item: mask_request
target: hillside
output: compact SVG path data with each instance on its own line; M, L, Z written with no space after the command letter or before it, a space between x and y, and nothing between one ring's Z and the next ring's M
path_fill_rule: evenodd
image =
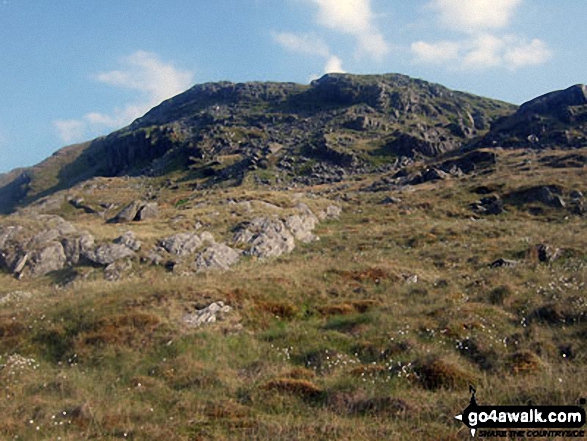
M0 216L0 387L7 399L0 401L2 439L269 440L331 439L470 440L470 430L454 418L470 403L469 385L476 387L479 404L514 405L576 405L587 396L587 301L586 146L582 144L581 87L547 95L517 107L397 75L371 76L329 75L307 86L271 83L201 84L163 103L126 128L102 138L63 149L39 165L0 177L5 215ZM538 114L544 127L539 143L530 143L525 133ZM577 133L572 144L557 144L550 130ZM564 108L576 118L560 118Z
M270 183L280 186L337 181L342 173L360 173L393 163L398 157L433 156L459 148L488 131L491 122L514 111L513 105L450 90L438 85L400 75L360 76L331 74L313 82L310 86L274 83L214 83L198 85L158 106L126 128L88 143L67 147L37 166L22 171L18 182L5 183L0 190L0 211L11 212L19 203L26 204L92 177L130 175L158 176L177 171L199 185L239 185L246 177L263 179L262 175L271 175Z

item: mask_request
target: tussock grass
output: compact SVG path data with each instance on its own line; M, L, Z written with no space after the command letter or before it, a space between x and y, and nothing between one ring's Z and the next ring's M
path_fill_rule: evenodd
M482 196L476 192L482 186L502 195L533 185L559 185L566 191L587 189L587 179L580 168L559 169L545 165L537 158L520 166L528 158L518 151L503 151L494 173L418 186L410 191L370 193L360 190L378 177L365 177L329 194L326 186L313 188L314 195L239 188L197 193L178 180L179 191L162 186L152 190L166 200L159 219L139 224L113 225L87 213L65 212L71 221L104 242L132 229L147 249L160 237L191 229L198 221L219 240L230 240L233 225L265 214L288 214L300 200L318 212L338 197L344 211L340 219L321 222L316 229L319 242L299 245L293 253L267 262L244 259L230 271L179 278L160 268L136 264L132 278L116 282L104 282L99 269L87 268L92 275L65 286L55 286L58 276L20 281L0 273L0 298L17 291L29 292L31 297L14 295L0 305L0 409L2 413L1 439L139 439L143 440L244 439L467 439L468 433L452 418L468 405L468 384L476 386L479 404L573 404L586 395L587 307L584 296L587 279L587 228L582 217L544 206L541 214L531 214L525 207L505 204L506 212L496 216L477 216L468 206ZM110 199L121 204L145 195L144 182L114 178L97 183L106 187L85 199L89 205ZM232 316L209 327L191 328L183 322L184 315L220 299L233 308ZM561 258L542 264L528 251L541 242L561 249ZM516 267L489 268L489 264L499 257L518 261ZM388 195L400 196L402 202L393 206L378 203ZM251 201L251 212L237 204L241 201ZM172 196L187 201L176 208ZM19 218L4 218L3 225Z

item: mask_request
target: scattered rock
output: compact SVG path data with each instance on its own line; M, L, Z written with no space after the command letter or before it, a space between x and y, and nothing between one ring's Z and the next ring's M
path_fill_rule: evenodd
M27 300L31 298L32 298L33 294L29 292L23 291L14 291L9 293L1 295L0 298L0 306L3 305L13 302L19 301L22 300Z
M339 207L335 205L331 205L327 207L325 211L323 211L318 214L318 218L321 220L330 219L337 219L339 218L341 213L342 213L342 209Z
M391 196L388 196L381 201L380 204L385 205L399 204L403 201L399 198Z
M129 273L132 268L132 262L127 259L123 260L119 260L110 264L105 268L104 273L104 278L109 281L117 281L121 279L125 274Z
M471 204L471 209L480 214L494 215L498 215L504 212L504 207L503 202L498 195L492 195L483 198L480 200Z
M475 150L460 157L443 162L440 167L442 170L447 171L454 167L456 167L466 174L473 172L473 171L492 167L496 165L498 156L496 152L483 150Z
M218 321L223 321L227 315L232 311L232 308L221 301L213 303L206 307L191 314L188 314L183 317L183 321L188 325L194 327L200 327L200 326L214 323Z
M536 254L540 262L547 263L551 262L557 259L560 255L560 249L552 247L548 245L544 244L538 244L533 247L533 250Z
M131 250L136 252L140 250L142 243L138 240L136 238L133 232L130 231L125 233L121 236L115 239L114 242L116 244L120 244L125 246Z
M507 267L514 267L518 265L517 261L500 258L490 264L490 268Z
M118 223L136 221L143 221L149 219L156 218L158 215L158 204L154 202L152 203L148 203L139 200L132 202L126 206L116 215L112 218L108 220L108 223Z

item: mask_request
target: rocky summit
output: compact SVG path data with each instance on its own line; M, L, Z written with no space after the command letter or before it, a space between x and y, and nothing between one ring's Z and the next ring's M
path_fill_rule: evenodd
M470 434L452 417L468 405L472 385L484 402L505 405L569 405L582 402L587 371L587 222L587 102L585 85L552 92L517 106L457 91L406 76L329 74L307 85L285 83L212 83L198 85L154 108L129 126L104 137L63 148L36 166L0 175L0 389L4 395L0 439L211 439L384 439L413 440L462 439Z
M328 74L308 86L285 83L212 83L199 85L161 104L126 128L90 142L64 148L37 166L0 177L0 209L5 212L94 177L127 175L160 176L179 170L202 187L240 184L248 177L283 188L290 186L337 182L349 175L361 174L394 164L398 158L431 157L462 148L487 132L493 122L514 112L515 106L500 102L450 90L442 86L400 75L359 76L343 74Z

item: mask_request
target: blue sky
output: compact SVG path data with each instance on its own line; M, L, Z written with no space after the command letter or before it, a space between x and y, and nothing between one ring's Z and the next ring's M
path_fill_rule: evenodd
M240 81L265 80L307 83L327 72L342 71L361 74L399 72L458 89L519 104L538 95L585 81L587 58L587 30L584 24L587 7L585 0L548 1L544 0L263 0L0 0L0 172L37 163L64 145L89 139L123 127L158 103L198 83L223 80Z

